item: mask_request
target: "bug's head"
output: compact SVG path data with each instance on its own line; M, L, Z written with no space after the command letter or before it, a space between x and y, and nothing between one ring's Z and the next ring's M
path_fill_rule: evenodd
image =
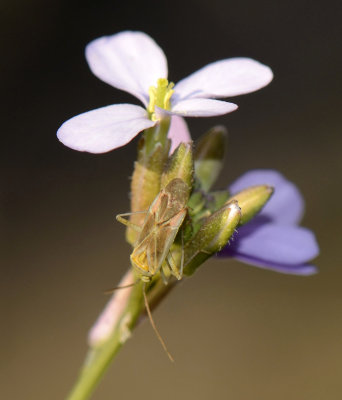
M140 279L144 282L150 282L151 280L151 273L149 272L146 253L145 251L137 255L133 252L130 257L132 266L135 271Z

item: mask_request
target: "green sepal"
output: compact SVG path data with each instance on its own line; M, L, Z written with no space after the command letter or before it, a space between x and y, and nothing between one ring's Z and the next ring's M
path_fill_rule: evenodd
M204 206L205 206L206 200L204 194L200 191L194 191L191 196L188 203L189 210L189 214L193 217L194 217L199 213L200 213Z
M188 143L181 143L169 158L162 174L161 179L161 188L166 187L168 183L172 180L176 178L181 178L188 186L190 192L193 184L193 176L194 170L192 145Z
M216 211L222 207L227 201L229 197L229 192L226 190L219 190L221 191L216 191L208 193L206 196L206 208L212 213Z
M217 126L210 130L200 138L196 145L194 153L195 165L195 173L203 191L209 191L209 190L215 182L222 168L225 154L227 132L225 127L221 126Z

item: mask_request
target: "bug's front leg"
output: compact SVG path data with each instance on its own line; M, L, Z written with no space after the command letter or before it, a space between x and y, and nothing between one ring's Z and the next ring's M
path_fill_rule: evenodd
M145 214L148 212L146 211L138 211L140 212L136 212L124 213L116 215L116 220L126 226L127 226L140 233L142 229L143 228L139 226L124 218L125 217L137 214Z

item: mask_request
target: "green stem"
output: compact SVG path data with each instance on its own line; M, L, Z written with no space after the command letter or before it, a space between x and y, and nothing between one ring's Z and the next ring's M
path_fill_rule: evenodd
M130 336L131 332L135 326L139 316L144 308L142 286L139 282L133 289L127 303L127 306L118 321L111 335L103 344L96 348L90 349L87 356L79 377L67 400L83 400L88 399L97 385L107 368L122 346Z
M66 400L84 400L89 399L91 395L107 369L111 362L115 357L120 349L130 336L138 321L140 316L144 313L144 304L142 283L140 281L132 290L130 297L128 298L127 305L113 330L113 332L110 336L104 343L97 347L89 350L79 377L71 392ZM165 285L160 278L154 282L154 284L148 289L148 296L151 309L154 309L157 305L175 285L176 281L172 279L169 284Z
M157 144L161 145L165 152L167 156L169 150L169 146L167 136L169 130L170 124L170 117L166 117L161 119L157 125L144 131L144 137L143 156L146 158L150 156L153 152Z

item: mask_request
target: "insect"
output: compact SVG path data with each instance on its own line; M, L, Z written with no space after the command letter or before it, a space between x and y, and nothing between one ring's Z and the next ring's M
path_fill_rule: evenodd
M139 234L133 250L130 256L131 263L139 278L144 283L143 290L146 310L153 328L164 349L172 361L174 361L156 327L152 317L146 294L146 285L156 274L160 272L165 284L171 274L178 279L182 279L184 262L183 251L179 267L175 262L170 251L187 213L187 204L189 197L189 187L181 178L175 178L168 183L159 193L154 200L147 211L141 211L146 213L146 217L141 227L134 224L124 218L134 213L119 214L116 218L119 222L136 230Z
M130 215L133 213L120 214L116 217L118 221L138 231L139 235L130 258L132 265L140 279L144 282L150 282L152 278L160 271L165 281L169 275L173 275L178 279L182 279L183 267L183 261L179 268L175 263L170 252L170 249L182 224L187 213L187 204L189 196L189 189L185 182L179 178L175 178L169 182L167 186L158 194L147 211L145 211L146 216L143 224L141 228L122 217Z

